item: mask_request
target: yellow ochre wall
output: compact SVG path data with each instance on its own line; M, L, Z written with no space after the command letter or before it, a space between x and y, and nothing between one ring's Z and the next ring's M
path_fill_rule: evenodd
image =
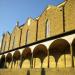
M8 32L3 35L2 48L3 51L7 51L9 49L10 39L10 33Z
M18 26L17 25L11 35L10 45L10 49L12 49L18 47L19 47L20 37L21 30L20 30Z
M65 5L64 9L65 17L64 15L65 19L65 30L67 31L74 30L75 28L75 0L68 0Z
M6 52L9 48L10 40L10 34L8 33L6 33L6 43L5 50Z
M30 19L30 24L28 28L28 33L27 40L27 44L32 43L36 41L36 31L37 25L37 21L30 18L29 21Z
M26 44L26 35L28 28L27 23L25 24L21 27L20 26L21 32L21 41L20 46L22 46Z
M58 34L63 33L63 22L62 18L63 20L62 15L62 11L60 10L61 9L54 6L48 6L41 16L39 17L38 24L38 37L37 35L38 39L38 40L45 39L46 31L46 22L48 19L49 22L50 27L49 25L50 28L50 37ZM58 30L58 31L57 32L57 30Z

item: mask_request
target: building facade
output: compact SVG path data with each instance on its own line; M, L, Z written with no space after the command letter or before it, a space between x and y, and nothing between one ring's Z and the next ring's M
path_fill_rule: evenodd
M15 68L19 69L20 68L70 68L75 67L75 18L74 20L75 14L75 0L65 0L65 1L57 6L47 6L47 7L40 16L34 19L30 18L27 19L26 23L20 26L18 22L17 24L13 30L12 33L6 32L8 33L3 34L2 45L1 43L0 64L0 68L6 68L10 69Z

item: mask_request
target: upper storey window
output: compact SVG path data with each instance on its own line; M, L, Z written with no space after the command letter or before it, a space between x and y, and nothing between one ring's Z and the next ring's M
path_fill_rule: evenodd
M46 23L46 37L49 37L50 35L50 22L47 18Z

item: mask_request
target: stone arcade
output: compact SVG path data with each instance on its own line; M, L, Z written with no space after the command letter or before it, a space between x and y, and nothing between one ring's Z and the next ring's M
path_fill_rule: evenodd
M15 70L15 72L12 72L11 75L19 73L17 69L21 70L22 68L23 70L23 72L21 71L22 72L18 75L25 75L24 73L24 69L26 70L25 73L29 72L29 74L25 74L28 75L35 75L36 72L36 75L43 75L45 74L41 74L41 69L44 68L46 73L45 75L50 75L48 74L54 75L58 74L56 75L63 75L64 72L64 75L74 75L75 73L75 39L75 5L75 0L65 0L65 1L57 6L50 6L50 5L46 7L46 8L40 16L34 19L30 18L28 18L28 20L22 25L20 27L18 21L15 27L12 32L12 33L7 32L3 34L2 45L1 43L0 64L0 68L4 69L4 72L9 72L5 70L6 69L13 71L14 68ZM0 71L1 75L5 75L5 74L1 72L3 72L3 70ZM64 69L62 72L61 69ZM30 70L30 71L28 70L29 68ZM10 73L7 74L10 75ZM58 70L60 71L57 71Z

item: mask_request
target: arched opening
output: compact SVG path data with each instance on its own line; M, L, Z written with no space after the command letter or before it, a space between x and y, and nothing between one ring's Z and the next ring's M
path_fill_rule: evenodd
M33 66L34 68L44 68L49 66L44 66L46 64L48 65L48 62L46 63L46 61L48 61L48 59L46 59L45 61L44 60L46 56L47 57L47 49L46 46L43 45L43 44L40 44L34 48L34 50L33 50ZM43 62L44 61L44 62Z
M50 22L47 18L46 23L46 38L49 37L50 37Z
M12 68L12 54L10 53L8 53L6 57L6 64L7 68Z
M54 68L53 67L59 67L59 68L61 67L62 69L63 67L71 67L72 64L72 62L71 62L70 46L69 43L65 39L58 39L52 42L49 48L49 55L50 57L49 56L50 64L49 65L50 65L50 67ZM53 57L50 56L53 56ZM55 57L53 58L53 57ZM54 59L55 58L55 60ZM53 64L54 63L54 64ZM55 66L54 66L55 65Z
M20 68L20 57L21 55L19 51L15 51L15 53L13 55L13 68Z
M32 56L31 49L29 48L25 48L22 53L22 57L21 68L30 68L31 66L31 60Z
M0 64L0 68L7 68L5 61L5 55L2 55L1 57Z
M73 67L75 67L75 38L72 43L72 59Z

